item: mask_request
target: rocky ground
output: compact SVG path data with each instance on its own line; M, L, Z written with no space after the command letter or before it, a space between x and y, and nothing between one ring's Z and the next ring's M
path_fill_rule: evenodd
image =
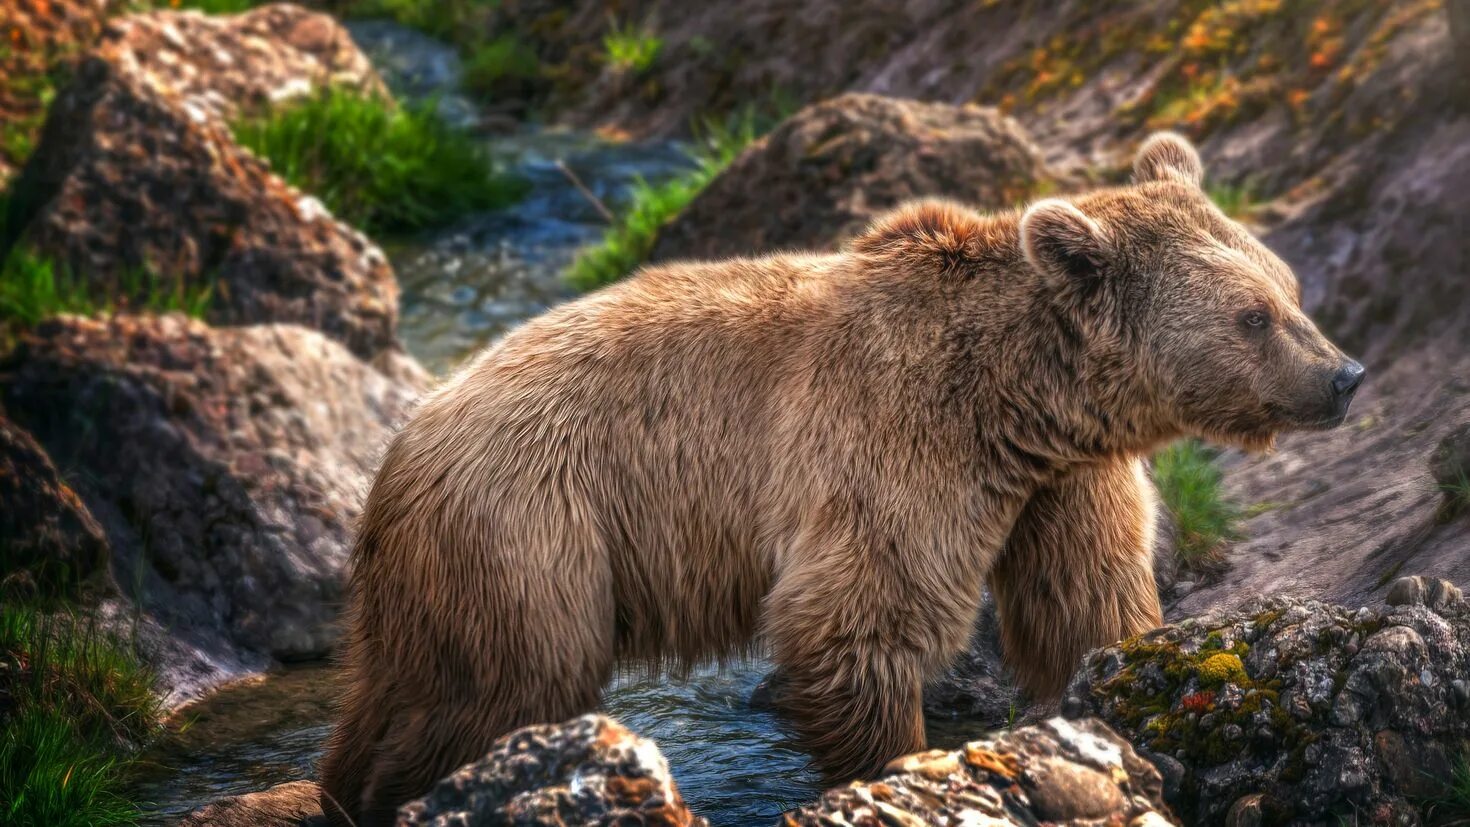
M332 84L379 96L387 91L365 56L335 19L285 4L220 19L191 12L148 12L77 24L83 10L106 14L110 6L25 4L14 27L46 18L67 33L68 80L52 102L35 151L10 186L0 252L22 247L123 296L132 291L200 292L208 299L202 322L175 315L125 315L99 320L63 316L13 335L0 361L6 442L20 479L5 514L37 514L32 520L7 517L4 536L28 558L74 539L78 578L93 569L104 614L132 620L171 705L230 678L254 673L274 662L324 657L333 648L353 519L382 445L429 380L397 343L397 282L386 258L372 241L333 217L315 198L295 190L233 141L228 120ZM169 280L129 282L143 268ZM33 565L19 565L21 579L38 579ZM21 41L46 30L28 27Z
M1470 266L1470 3L1329 1L1305 7L1268 0L1137 4L912 2L687 4L655 0L618 4L508 0L475 8L477 24L524 39L547 70L505 85L495 109L641 137L683 133L693 117L753 104L794 110L658 231L654 260L837 246L878 212L914 196L946 196L997 210L1057 190L1120 179L1134 145L1152 128L1181 128L1198 141L1214 186L1299 272L1305 308L1371 371L1347 428L1287 438L1268 456L1227 456L1229 490L1252 511L1217 572L1169 590L1172 626L1094 653L1080 667L1058 720L1026 707L1000 667L994 613L982 612L971 653L925 695L928 713L1032 722L955 752L905 757L876 779L837 788L787 815L787 824L1413 824L1454 819L1434 807L1470 746L1470 613L1454 584L1470 584L1470 298L1463 279ZM284 4L229 17L136 9L106 0L17 0L0 9L0 181L9 181L0 252L23 245L117 288L141 267L170 273L169 289L208 297L202 320L152 314L55 318L18 333L0 356L0 527L5 595L72 595L109 618L130 618L172 704L282 661L321 658L332 651L353 518L383 442L430 380L398 344L398 281L381 249L233 141L230 120L333 85L383 97L387 89L347 29L331 16ZM404 811L404 823L703 823L684 806L657 748L607 719L592 717L515 732ZM300 783L218 803L192 816L189 824L302 824L318 817L314 785ZM647 67L613 66L600 46L616 24L656 31L662 48ZM1176 581L1168 545L1159 550L1161 582ZM471 124L474 104L456 97L450 109Z

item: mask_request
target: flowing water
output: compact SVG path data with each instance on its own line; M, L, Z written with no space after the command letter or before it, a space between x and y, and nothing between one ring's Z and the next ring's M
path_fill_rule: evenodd
M771 666L757 660L732 666L701 668L682 680L621 677L614 682L605 696L605 711L637 733L658 743L690 808L718 827L776 823L781 812L815 800L823 787L807 756L791 739L789 731L771 710L751 706L749 697ZM183 712L167 737L148 757L150 779L137 791L139 800L151 802L149 824L169 824L198 805L225 796L258 791L282 782L312 778L330 725L332 703L338 688L334 669L309 665L274 674L260 682L232 687ZM979 722L929 721L930 745L950 747L977 736L985 729Z
M616 212L640 178L656 182L688 168L687 156L675 143L610 143L585 134L526 131L509 137L487 138L489 152L531 184L526 199L502 211L468 216L447 230L389 248L402 288L401 335L409 351L440 375L513 325L573 296L560 276L580 248L598 239L606 226L597 207L571 180L574 175L595 197ZM813 799L821 789L819 778L772 712L752 708L747 699L770 665L758 660L721 669L701 668L684 680L619 678L606 696L606 711L636 732L658 742L691 809L719 825L771 824L782 811ZM138 792L139 800L152 802L150 823L167 824L198 805L224 796L257 791L285 781L312 778L329 725L335 673L327 666L293 668L253 684L233 687L182 713L171 734L149 755L150 777ZM472 119L460 97L438 94L459 72L452 51L391 25L355 26L354 31L401 97L434 95L446 117ZM978 725L948 723L930 734L936 744L952 744L978 732Z

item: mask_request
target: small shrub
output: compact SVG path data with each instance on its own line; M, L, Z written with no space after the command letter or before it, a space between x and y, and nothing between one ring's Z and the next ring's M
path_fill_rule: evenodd
M695 168L666 182L654 185L643 181L636 182L628 207L612 227L608 229L600 243L582 252L569 268L567 279L574 288L586 291L611 283L630 273L646 260L654 245L659 229L674 217L686 206L756 138L756 118L749 111L723 124L707 123L691 156L695 163Z
M616 72L635 75L642 74L652 67L662 50L663 40L646 27L624 26L613 20L610 25L609 31L603 35L604 61Z
M1240 511L1224 494L1222 474L1215 463L1215 453L1196 440L1183 440L1157 453L1153 459L1154 479L1161 499L1173 519L1177 556L1186 566L1205 567L1217 562L1224 542L1237 536Z
M1440 485L1444 497L1439 510L1439 516L1442 521L1452 519L1470 509L1470 476L1462 473L1452 482Z
M127 771L137 748L157 733L162 709L152 690L153 676L124 642L90 622L63 615L46 615L34 606L11 605L0 609L0 695L9 701L0 720L0 823L29 827L65 827L87 825L128 825L137 823L140 811L124 795Z
M483 147L470 134L447 125L435 114L433 105L399 108L383 101L340 90L329 90L261 117L240 121L234 126L238 141L271 163L274 170L293 185L320 198L336 216L369 232L405 232L442 224L467 212L501 207L522 195L525 182L497 173Z

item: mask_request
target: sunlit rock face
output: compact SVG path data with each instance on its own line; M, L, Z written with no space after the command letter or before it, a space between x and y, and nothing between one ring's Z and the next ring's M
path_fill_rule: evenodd
M1417 804L1441 794L1461 746L1470 735L1470 611L1452 587L1402 588L1404 606L1356 609L1279 597L1254 601L1233 612L1211 612L1092 653L1066 693L1065 714L1100 716L1163 770L1167 798L1188 824L1249 823L1317 824L1356 812L1375 824L1418 824L1422 818Z

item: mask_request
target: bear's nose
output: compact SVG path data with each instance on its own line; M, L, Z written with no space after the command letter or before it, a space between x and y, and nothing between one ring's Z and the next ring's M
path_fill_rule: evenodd
M1348 360L1333 377L1332 386L1334 393L1339 397L1350 397L1362 383L1365 375L1365 367L1353 360Z

